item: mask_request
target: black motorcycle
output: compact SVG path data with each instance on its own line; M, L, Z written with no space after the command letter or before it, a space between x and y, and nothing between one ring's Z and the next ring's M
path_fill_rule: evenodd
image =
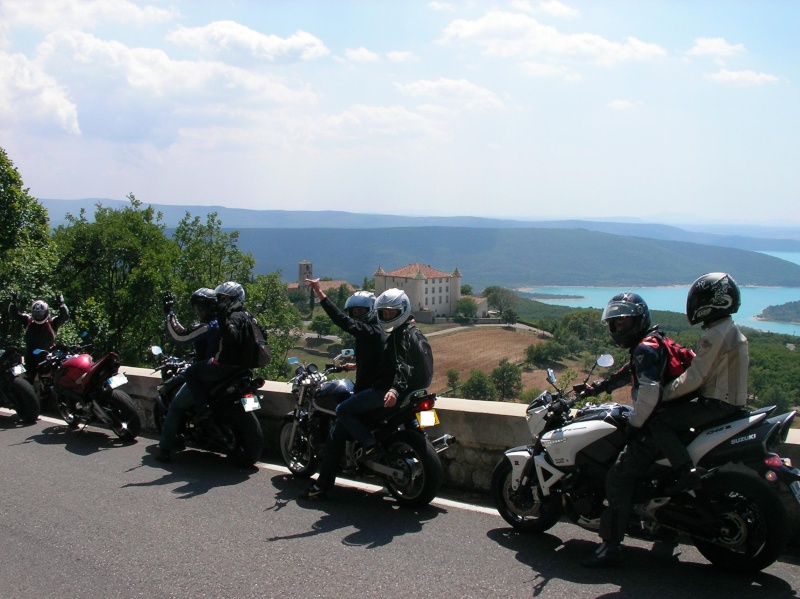
M438 454L455 442L455 438L447 434L433 441L428 439L424 429L439 423L434 409L435 395L424 390L417 390L406 395L391 409L382 408L364 416L383 451L383 456L374 460L362 455L362 448L353 440L348 440L340 471L357 475L377 475L384 480L389 491L401 504L412 506L427 505L436 496L442 484L443 473ZM302 365L297 358L290 358L289 363L297 367L291 382L297 400L294 411L286 417L280 433L280 446L283 459L293 476L308 478L315 473L322 458L326 440L336 419L336 407L353 394L353 382L348 379L328 380L328 375L343 371L337 362L345 357L354 356L352 350L345 350L321 372L315 364Z
M22 362L22 353L18 347L10 347L6 350L0 349L0 406L6 407L15 410L19 418L28 425L36 422L40 413L40 405L33 387L24 376L25 368Z
M187 411L178 431L183 442L199 448L222 453L239 466L252 466L260 459L264 448L264 438L260 423L255 413L261 406L258 391L264 383L264 379L252 377L252 370L242 369L212 387L210 405L212 416L195 423L193 408ZM169 405L185 381L183 373L190 366L190 362L174 357L165 356L159 346L152 346L151 351L158 361L154 372L160 372L162 383L157 386L158 394L155 401L153 413L156 428L161 434Z

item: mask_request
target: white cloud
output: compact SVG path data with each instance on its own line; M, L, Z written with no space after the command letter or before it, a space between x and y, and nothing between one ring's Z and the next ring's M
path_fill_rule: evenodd
M293 91L276 78L216 62L200 61L172 60L163 50L148 48L131 48L119 42L102 40L90 34L74 31L50 34L40 46L42 56L57 56L62 49L66 48L75 62L123 72L130 87L147 90L160 95L186 92L229 93L234 89L250 92L249 98L284 103L302 102L307 103L313 101L313 95L306 91Z
M410 135L415 136L423 135L428 136L443 137L444 135L436 122L406 108L399 106L355 105L341 114L328 116L324 120L324 128L331 136L366 139L376 135L393 137Z
M631 110L642 104L639 102L634 102L626 100L617 99L612 101L607 104L608 107L614 110L623 111Z
M754 86L766 84L777 83L779 79L776 76L764 73L757 73L751 70L737 71L731 71L723 68L716 73L708 75L708 78L715 82L725 84L731 84L742 87Z
M606 66L629 61L647 61L667 55L666 51L658 45L644 42L629 36L625 43L613 42L595 34L564 34L551 26L543 25L527 15L493 11L482 17L472 21L461 19L453 21L444 29L442 41L446 43L459 41L476 44L483 48L486 55L503 58L525 58L547 56L562 59L579 59Z
M356 49L349 49L345 50L345 56L349 61L357 63L373 63L380 62L380 56L376 53L369 50L363 47Z
M216 53L222 51L244 50L253 57L272 61L286 57L297 57L302 60L317 59L328 55L329 51L321 40L304 31L298 31L286 39L275 35L266 35L233 21L217 21L202 27L193 28L181 27L167 35L167 39L177 45L192 47L206 53Z
M420 57L416 55L412 52L406 51L391 51L386 54L387 58L390 62L397 63L403 63L416 62L420 60Z
M563 18L575 18L580 16L580 11L569 6L557 0L544 0L538 4L542 11L556 17Z
M55 123L57 127L71 134L80 135L80 130L76 106L69 98L66 90L59 84L55 78L45 72L38 63L30 60L22 54L12 54L0 53L0 115L2 120L42 124Z
M501 99L488 89L481 87L464 79L456 80L443 78L436 80L421 80L407 84L396 84L397 88L405 95L416 98L422 98L454 105L464 110L501 109L505 107Z
M746 52L744 44L731 44L722 38L697 38L694 45L688 52L689 55L700 56L710 56L718 58L726 58Z
M452 11L456 8L452 3L446 2L436 1L432 1L428 3L428 7L432 10L437 11Z
M0 5L0 20L8 27L31 27L47 30L92 27L102 22L110 22L139 25L169 21L177 16L176 10L159 8L148 4L142 6L129 0L4 0Z

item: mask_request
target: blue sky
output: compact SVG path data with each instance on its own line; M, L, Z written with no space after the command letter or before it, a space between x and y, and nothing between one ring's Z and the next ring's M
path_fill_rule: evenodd
M800 92L800 0L409 1L279 0L0 0L0 140L35 197L62 199L123 198L132 191L142 202L295 210L334 210L405 215L468 215L528 219L625 217L657 222L746 222L800 225Z

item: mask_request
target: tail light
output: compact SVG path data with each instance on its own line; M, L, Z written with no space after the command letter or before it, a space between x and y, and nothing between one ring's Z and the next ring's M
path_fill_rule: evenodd
M425 411L429 410L433 408L435 404L435 395L429 395L420 401L417 407L419 411Z
M779 456L775 454L772 454L764 459L764 463L767 467L775 469L781 469L784 465L784 460Z

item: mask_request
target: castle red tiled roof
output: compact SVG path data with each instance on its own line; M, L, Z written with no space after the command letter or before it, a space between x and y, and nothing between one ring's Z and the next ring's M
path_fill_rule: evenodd
M345 285L350 292L354 291L355 288L347 281L339 280L334 281L330 280L320 280L320 287L327 295L329 291L337 291L341 285ZM296 290L300 288L299 283L295 282L287 284L287 290Z
M424 265L419 263L414 263L398 269L385 273L386 276L411 279L417 277L418 273L422 273L427 279L436 278L447 278L451 277L451 274L435 269L428 265Z

